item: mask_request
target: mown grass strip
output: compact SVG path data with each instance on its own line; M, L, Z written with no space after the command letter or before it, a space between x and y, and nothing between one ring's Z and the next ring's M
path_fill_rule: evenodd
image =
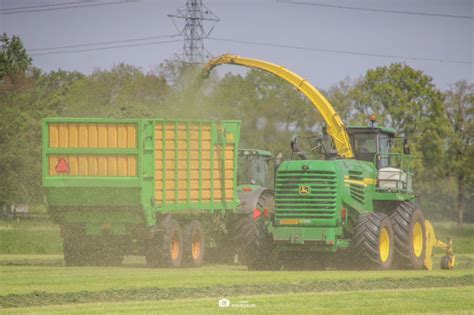
M149 288L118 290L107 290L96 292L80 291L82 292L60 293L34 292L27 294L12 294L0 297L0 307L6 308L85 303L106 302L112 302L180 299L185 298L202 298L243 295L249 296L253 295L313 292L333 292L342 291L367 290L405 289L474 286L474 275L466 275L454 278L431 276L407 279L384 278L372 280L353 280L319 281L304 282L283 284L237 285L228 286L222 285L187 288Z
M285 294L267 294L247 296L226 296L233 304L245 301L256 306L252 308L234 308L222 309L218 307L218 298L213 297L199 299L191 298L151 301L135 301L53 305L3 309L1 314L20 314L73 315L85 314L90 315L115 314L191 314L195 315L222 314L277 314L281 315L310 314L370 314L419 314L471 314L474 307L474 285L466 287L405 289L387 290L328 292L289 293Z

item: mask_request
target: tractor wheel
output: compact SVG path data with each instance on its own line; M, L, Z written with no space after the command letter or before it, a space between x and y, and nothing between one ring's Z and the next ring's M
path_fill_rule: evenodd
M184 243L183 255L184 262L186 266L195 267L200 267L204 261L205 253L205 234L203 229L199 221L195 220L186 225L183 235Z
M266 229L265 221L261 218L254 218L252 213L248 214L242 214L238 215L237 219L233 225L234 233L237 239L235 243L239 244L238 249L239 260L242 260L247 266L249 270L275 270L279 267L273 254L272 240ZM272 209L273 205L273 196L268 193L263 193L258 200L257 205L260 209Z
M261 220L254 220L253 215L241 215L239 219L236 222L236 231L238 232L237 236L241 245L238 252L239 261L241 261L247 266L249 270L263 270L274 269L273 263L272 242L266 231L265 223Z
M426 232L423 213L412 202L402 202L390 217L394 231L395 241L395 264L399 267L405 269L423 269L426 249Z
M183 241L181 229L179 224L175 219L170 219L165 225L162 232L157 234L149 243L145 256L148 265L152 267L181 267L183 256Z
M371 213L360 215L354 231L353 242L353 248L356 261L360 267L370 269L388 269L391 267L393 258L393 230L389 219L384 213Z

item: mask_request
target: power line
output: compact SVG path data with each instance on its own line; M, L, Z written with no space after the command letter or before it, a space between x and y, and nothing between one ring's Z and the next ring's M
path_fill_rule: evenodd
M73 2L69 2L52 4L40 5L35 6L19 7L10 8L4 9L0 9L0 12L11 11L23 10L40 8L51 7L55 7L67 5L80 4L84 4L84 2L80 1L77 1Z
M251 41L238 40L222 38L209 37L208 39L218 41L259 46L273 47L293 49L307 51L311 51L331 53L340 54L365 56L397 59L419 61L426 61L446 63L468 64L470 65L474 64L472 61L448 60L431 58L402 56L394 55L380 54L365 52L344 50L328 49L299 46L288 45L282 44Z
M398 14L411 15L425 16L440 17L452 18L465 19L474 19L474 16L456 15L446 14L430 13L411 11L403 11L383 9L360 7L345 6L341 5L325 4L308 2L300 1L289 1L288 3L292 4L312 6L332 8L342 9L349 10L364 11L384 13Z
M126 45L122 45L103 47L84 49L73 50L61 51L57 51L41 53L36 53L30 54L30 56L34 56L55 55L59 54L78 53L92 51L107 50L109 49L124 48L142 46L147 46L163 44L169 43L180 42L180 40L169 40L167 41L161 41L146 43L141 43Z
M38 12L51 11L68 9L72 9L89 7L93 7L106 6L124 4L129 2L129 0L123 0L119 1L113 2L100 3L90 4L78 5L74 5L57 7L33 9L12 11L6 11L2 10L0 11L0 15L5 15L16 14L25 13Z
M103 42L88 43L71 45L65 46L60 46L44 48L36 48L28 49L28 52L32 52L43 51L63 49L76 48L85 47L98 46L115 44L120 43L140 41L153 40L165 38L171 38L181 36L180 34L176 34L172 35L168 35L137 38L120 40Z

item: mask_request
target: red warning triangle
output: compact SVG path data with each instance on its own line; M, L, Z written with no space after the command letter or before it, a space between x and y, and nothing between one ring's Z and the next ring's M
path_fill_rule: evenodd
M68 173L70 170L69 166L65 158L61 157L58 162L58 163L55 168L55 171L58 173Z

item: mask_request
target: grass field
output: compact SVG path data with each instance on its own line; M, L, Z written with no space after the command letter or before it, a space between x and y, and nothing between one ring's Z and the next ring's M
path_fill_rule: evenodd
M99 314L112 312L127 313L167 313L174 314L187 313L204 314L228 312L233 313L325 314L344 313L474 313L474 227L470 225L462 232L454 231L451 224L439 224L436 230L440 239L450 234L454 239L458 265L453 271L438 270L439 256L434 259L436 271L345 271L339 270L303 271L251 272L241 265L208 265L198 269L148 269L142 257L127 257L122 267L64 267L61 252L61 244L57 227L49 223L27 222L0 224L0 313ZM233 306L228 309L218 308L219 298L228 298Z

